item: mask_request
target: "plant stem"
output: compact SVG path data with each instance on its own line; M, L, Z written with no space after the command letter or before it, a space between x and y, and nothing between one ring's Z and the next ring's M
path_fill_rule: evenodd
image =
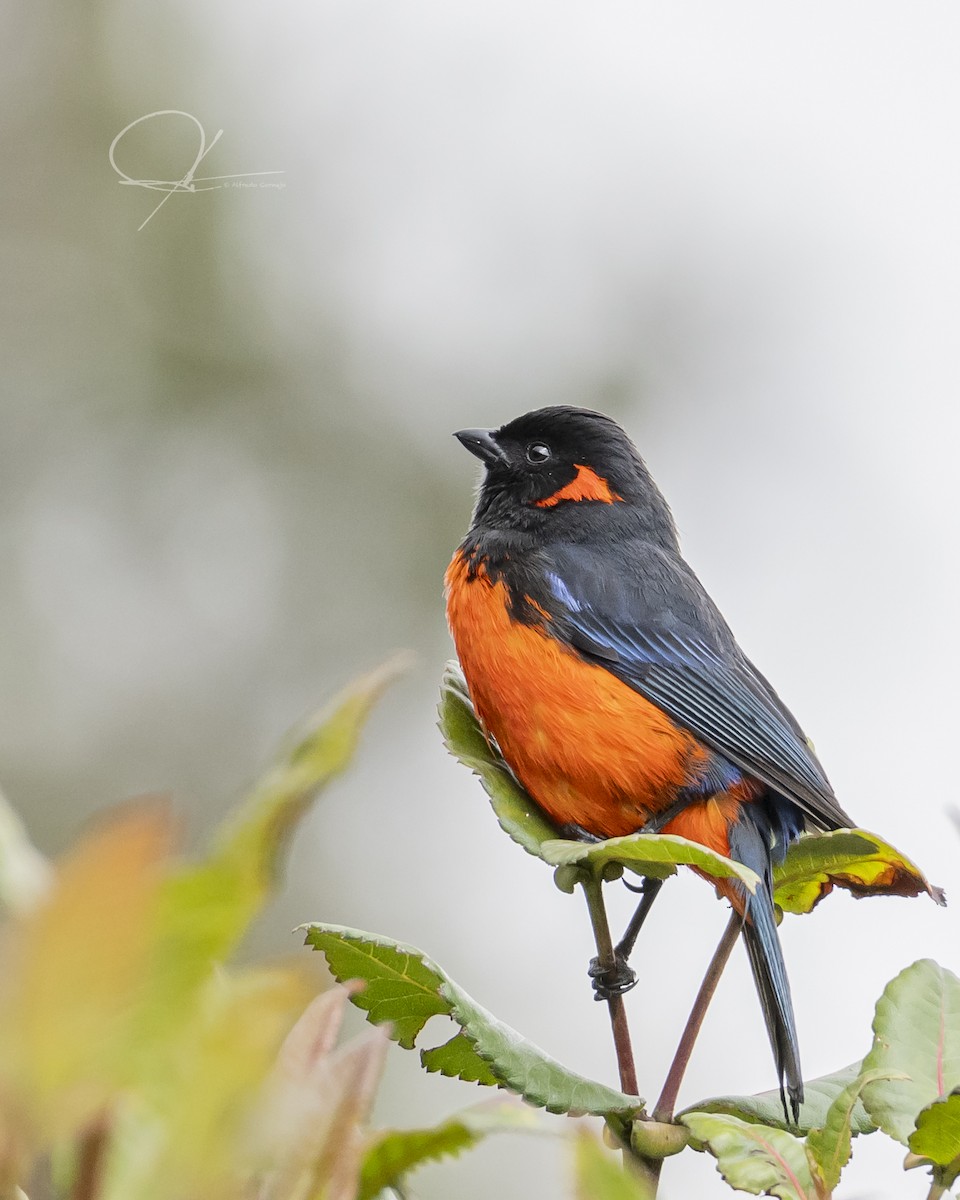
M631 1096L639 1096L632 1046L622 996L618 994L609 997L607 1001L610 1017L622 1091ZM596 877L582 883L587 901L598 955L599 966L604 970L611 970L615 964L615 953L602 893L602 881ZM650 1200L655 1200L659 1181L661 1162L649 1160L636 1155L628 1143L623 1146L624 1163L629 1161L634 1172L646 1186Z
M70 1200L96 1200L101 1186L109 1135L109 1123L106 1114L102 1114L87 1126L80 1139L75 1177Z
M653 1111L653 1119L662 1122L672 1121L680 1086L706 1013L719 981L742 927L742 916L734 910L708 967L684 1029L659 1099Z
M939 1200L947 1194L947 1189L934 1181L931 1185L930 1189L928 1193L927 1200Z
M607 999L619 1072L621 1091L632 1096L639 1096L634 1059L622 996L614 995ZM612 970L615 964L614 948L602 894L602 883L596 877L582 883L594 933L600 968L604 970Z

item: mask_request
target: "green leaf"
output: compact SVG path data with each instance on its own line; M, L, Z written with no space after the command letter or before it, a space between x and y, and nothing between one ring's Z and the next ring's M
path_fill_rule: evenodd
M619 1162L617 1157L603 1147L595 1137L584 1131L577 1137L575 1153L576 1200L654 1200L654 1188Z
M452 1006L442 992L444 977L417 948L340 926L314 924L304 927L307 931L306 943L324 954L331 972L338 981L362 980L366 985L351 997L353 1003L367 1012L370 1023L377 1025L390 1022L390 1034L404 1049L411 1049L430 1017L438 1015L450 1015Z
M644 1103L637 1097L630 1097L574 1073L533 1045L478 1005L449 979L444 985L444 991L452 1000L451 1016L461 1026L481 1057L489 1063L492 1071L507 1088L535 1105L556 1113L591 1114L633 1114Z
M648 1119L638 1119L633 1122L629 1131L629 1139L632 1149L639 1157L649 1160L662 1160L681 1152L691 1143L691 1132L682 1124L671 1122L660 1122Z
M309 998L312 986L306 972L260 968L236 972L225 970L212 974L201 989L165 1055L155 1054L116 1109L116 1129L111 1125L110 1161L106 1179L97 1190L98 1200L169 1200L170 1196L223 1198L242 1194L239 1177L244 1173L247 1151L265 1126L259 1101L283 1041Z
M960 1174L960 1088L955 1088L950 1095L939 1099L920 1112L914 1133L909 1138L909 1148L914 1154L934 1165L937 1181L942 1187L951 1187Z
M960 979L931 960L920 960L901 972L887 986L877 1004L873 1025L874 1043L864 1062L864 1071L876 1070L906 1078L873 1081L864 1088L862 1100L871 1117L883 1131L907 1147L920 1111L960 1085Z
M704 846L675 835L639 833L589 844L570 840L555 840L542 843L541 856L554 866L576 865L590 868L592 872L598 874L611 863L620 864L642 876L664 878L675 873L678 865L693 865L714 879L739 878L752 893L759 882L757 874L749 868L711 851Z
M238 811L227 819L215 839L215 849L204 861L181 869L166 882L162 896L151 988L151 1024L157 1031L175 1021L189 1007L190 999L215 965L228 957L276 885L278 870L289 836L321 789L348 766L365 719L378 698L404 665L399 657L353 683L307 726L253 790Z
M791 845L783 862L774 868L775 901L786 912L806 914L837 886L859 897L878 894L912 897L926 891L939 905L945 903L942 890L931 885L912 862L883 840L863 830L839 830L804 835Z
M784 1200L816 1200L816 1190L803 1141L782 1130L749 1123L731 1116L700 1113L685 1114L681 1119L688 1127L696 1140L704 1144L718 1161L718 1170L731 1186L756 1195L769 1195Z
M368 1147L364 1156L357 1200L372 1200L386 1188L397 1184L409 1173L428 1162L460 1154L493 1133L537 1130L537 1119L529 1109L517 1103L497 1102L461 1112L431 1128L403 1130L388 1130L378 1135Z
M485 1084L490 1080L550 1112L629 1115L641 1108L643 1102L571 1072L478 1005L420 950L379 936L334 925L314 924L306 926L306 943L323 952L337 980L362 979L367 986L350 997L353 1003L365 1010L371 1023L391 1022L392 1036L407 1048L412 1048L428 1019L436 1015L449 1015L459 1026L473 1053L457 1038L422 1053L425 1067Z
M842 1170L850 1160L854 1118L857 1108L863 1109L860 1098L863 1087L878 1079L887 1077L885 1073L873 1071L862 1074L844 1088L830 1106L822 1128L812 1129L807 1139L807 1148L817 1164L822 1178L828 1190L832 1191L838 1184Z
M826 1125L829 1110L849 1085L858 1079L861 1073L861 1063L855 1063L832 1074L804 1082L805 1099L796 1126L785 1121L779 1090L772 1090L750 1096L728 1096L713 1098L691 1105L681 1116L699 1112L731 1115L752 1123L757 1123L804 1134ZM873 1132L877 1127L870 1119L862 1104L858 1102L851 1112L851 1131L856 1134Z
M486 1061L480 1057L473 1045L463 1032L459 1032L447 1042L434 1048L421 1050L420 1054L422 1066L430 1073L438 1072L447 1077L458 1078L466 1082L473 1082L485 1086L499 1086L499 1082Z
M442 681L438 722L449 752L478 776L502 828L515 842L532 855L541 857L541 843L558 838L559 832L516 779L498 751L487 742L474 711L462 672L455 661L447 664Z

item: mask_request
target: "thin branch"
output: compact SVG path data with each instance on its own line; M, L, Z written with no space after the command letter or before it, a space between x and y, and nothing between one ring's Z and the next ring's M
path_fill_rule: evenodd
M632 1096L639 1096L632 1046L622 996L613 994L607 999L619 1072L621 1091ZM602 885L599 879L592 879L583 883L597 949L599 967L604 971L613 970L615 963L614 949L602 893Z
M708 967L685 1027L659 1099L653 1111L653 1119L662 1122L672 1121L680 1086L706 1013L720 978L741 930L743 917L734 910Z
M89 1125L82 1134L78 1150L78 1158L71 1200L96 1200L100 1193L108 1144L110 1127L106 1114L102 1114Z
M618 994L609 997L607 1001L619 1071L621 1090L628 1095L639 1096L632 1046L622 996ZM602 894L602 883L598 878L583 882L598 955L598 965L603 972L613 970L615 963L615 953ZM651 1200L655 1200L660 1174L661 1162L648 1160L635 1154L629 1144L624 1144L623 1151L625 1165L629 1161L635 1174L646 1184Z

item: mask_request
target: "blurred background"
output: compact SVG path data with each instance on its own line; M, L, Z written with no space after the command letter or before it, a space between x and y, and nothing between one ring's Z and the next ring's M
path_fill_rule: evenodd
M0 781L44 851L59 852L97 809L136 792L170 790L196 841L243 791L286 730L350 677L400 646L415 649L418 664L373 717L357 767L319 807L296 843L287 890L259 928L251 954L303 954L290 928L310 918L361 926L422 946L485 1006L554 1055L594 1078L616 1079L608 1023L585 981L591 942L584 907L499 832L475 779L446 757L434 725L438 678L450 648L442 611L441 572L468 523L477 467L449 435L464 425L495 425L546 402L598 406L625 423L671 503L690 559L751 655L806 726L844 804L863 826L888 836L958 900L957 759L957 399L960 394L960 11L954 3L603 2L372 0L170 3L40 1L2 9L2 432L0 456ZM833 1070L866 1053L873 1005L888 978L922 955L960 968L957 907L837 896L782 929L808 1077ZM726 911L694 877L673 881L643 935L642 983L628 1000L642 1085L655 1096ZM680 1100L774 1086L774 1070L744 957L738 950L709 1017ZM567 1150L557 1139L502 1141L416 1177L412 1193L425 1199L567 1195ZM415 1056L394 1053L378 1118L413 1125L483 1097L469 1086L420 1075ZM848 1198L925 1195L925 1179L901 1174L899 1148L864 1139L840 1193ZM142 115L181 111L134 126L114 147L116 166L131 179L182 179L207 142L196 176L231 176L219 190L165 195L121 182L107 155L116 136ZM727 1195L708 1158L686 1155L663 1174L667 1199ZM627 920L631 898L609 888L615 923Z

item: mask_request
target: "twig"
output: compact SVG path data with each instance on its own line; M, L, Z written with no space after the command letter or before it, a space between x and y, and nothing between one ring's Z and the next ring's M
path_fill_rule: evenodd
M632 1096L639 1096L634 1059L622 995L612 995L607 999L619 1072L621 1091ZM614 949L602 893L602 885L599 879L593 878L583 883L598 953L598 963L602 972L612 970L615 964Z
M638 1097L638 1088L632 1047L622 995L616 994L607 998L622 1092ZM615 966L615 954L602 894L602 883L597 877L582 882L588 906L598 954L598 965L602 971L609 971ZM647 1186L650 1200L655 1200L658 1185L661 1163L637 1156L628 1143L623 1146L624 1164L629 1160L635 1173Z
M87 1126L80 1140L75 1177L70 1200L95 1200L100 1194L109 1135L109 1122L106 1114L102 1114Z
M693 1048L714 992L741 930L743 917L734 910L708 967L684 1029L659 1099L653 1111L653 1119L662 1122L672 1122L678 1094Z

